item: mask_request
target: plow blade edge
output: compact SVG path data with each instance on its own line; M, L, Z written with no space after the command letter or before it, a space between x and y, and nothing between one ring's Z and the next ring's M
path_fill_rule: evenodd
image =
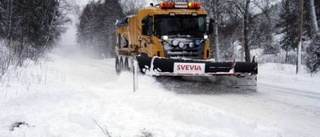
M150 58L152 57L137 56L137 59L140 70L144 73L153 75L164 76L220 76L218 75L225 76L242 76L253 75L258 74L258 66L256 62L218 62L202 60L175 59L161 58L156 57Z

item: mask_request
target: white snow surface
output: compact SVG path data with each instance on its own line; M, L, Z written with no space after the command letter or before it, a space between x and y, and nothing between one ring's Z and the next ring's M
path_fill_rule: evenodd
M320 133L318 129L320 109L319 76L311 77L307 74L294 75L293 65L265 64L260 66L258 93L243 91L235 92L222 89L208 91L199 84L187 83L184 88L166 88L179 83L174 81L161 83L152 77L139 75L139 89L136 93L132 92L132 74L124 73L118 76L115 72L113 59L100 60L87 58L73 46L64 46L56 49L38 62L27 61L22 68L10 69L0 82L0 137L69 137L73 136L82 137L101 137L109 135L113 137L142 137L151 134L156 137L280 137L299 137L304 136L317 137ZM11 126L18 121L26 123L14 128Z

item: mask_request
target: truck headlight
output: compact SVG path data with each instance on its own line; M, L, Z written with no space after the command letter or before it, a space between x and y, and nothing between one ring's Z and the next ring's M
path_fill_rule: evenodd
M169 39L169 38L167 35L163 35L162 37L163 41L164 39L165 41Z
M208 39L208 35L204 35L204 38L205 40Z
M179 45L180 48L185 48L185 44L182 42L180 42Z
M179 42L177 40L173 40L172 43L174 46L178 46Z
M189 45L190 48L192 48L196 45L192 42L190 42Z

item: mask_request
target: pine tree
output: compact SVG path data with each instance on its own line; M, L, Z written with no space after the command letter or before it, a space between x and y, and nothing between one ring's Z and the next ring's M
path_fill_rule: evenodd
M62 12L60 4L63 0L0 0L0 39L5 39L13 52L14 56L16 56L18 64L22 64L25 58L35 59L48 48L52 47L54 43L65 30L64 25L68 20Z
M318 25L319 27L320 25L320 1L318 0L314 0L315 9L316 11L315 10L317 18L318 20L317 19Z
M77 39L78 43L84 47L88 49L92 49L92 50L96 55L94 56L100 56L103 54L111 58L114 54L115 36L114 24L116 20L123 16L122 9L119 3L119 1L115 0L110 0L106 2L98 1L89 3L84 9L79 19L80 22L78 26Z
M265 19L262 15L252 26L252 31L250 36L251 42L252 47L265 49L264 50L264 53L269 54L275 54L279 52L279 49L273 43L273 39L274 25L271 21L266 18Z
M318 34L318 36L317 34L308 48L307 47L307 52L306 65L310 73L316 73L320 71L320 34Z
M294 50L298 44L298 38L297 40L298 34L298 25L297 21L298 17L297 10L298 2L296 1L286 0L282 0L282 5L280 15L280 21L278 25L277 23L277 27L281 30L280 31L279 33L283 34L283 37L280 43L282 50L283 48L286 52L286 57L285 62L288 63L288 53L290 50Z
M3 37L5 33L5 28L6 24L5 20L5 16L7 12L7 9L5 7L5 1L0 1L0 37Z

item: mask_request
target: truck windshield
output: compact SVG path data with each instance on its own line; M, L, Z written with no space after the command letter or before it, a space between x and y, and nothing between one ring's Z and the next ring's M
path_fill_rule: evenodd
M187 35L195 37L203 36L206 32L206 16L201 16L181 15L171 16L165 15L159 15L155 16L155 34L156 36L167 35Z

